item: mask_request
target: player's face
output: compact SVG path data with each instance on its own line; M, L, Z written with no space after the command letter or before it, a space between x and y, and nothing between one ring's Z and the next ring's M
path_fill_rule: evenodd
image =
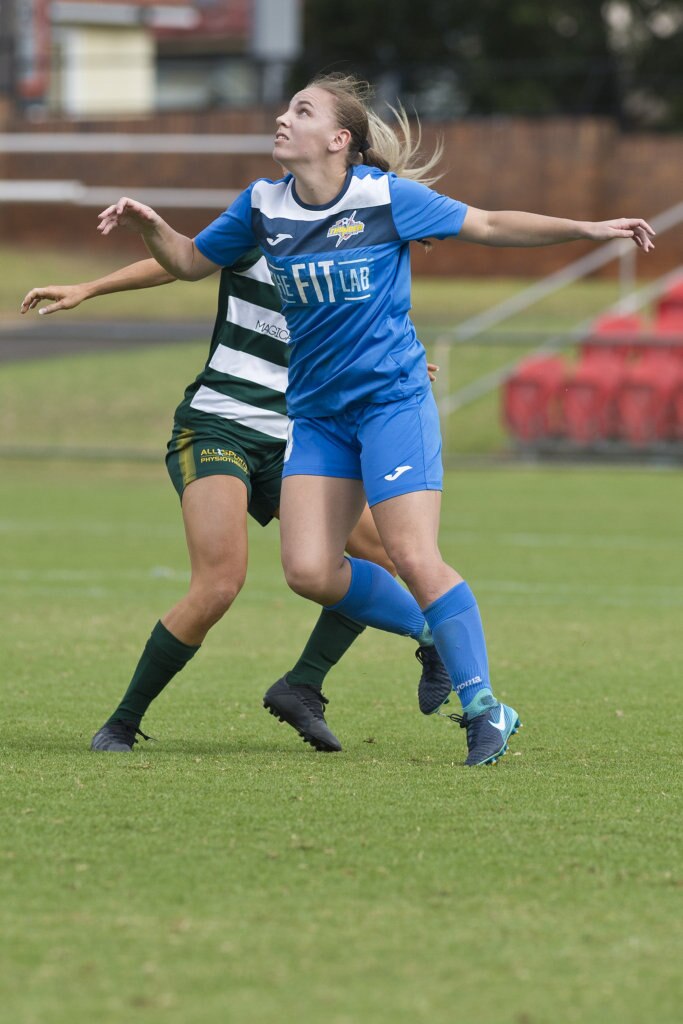
M284 167L289 167L293 164L312 163L325 159L326 155L339 150L339 138L340 130L337 124L333 96L325 90L315 87L310 87L298 93L291 99L288 109L276 119L276 131L272 157Z

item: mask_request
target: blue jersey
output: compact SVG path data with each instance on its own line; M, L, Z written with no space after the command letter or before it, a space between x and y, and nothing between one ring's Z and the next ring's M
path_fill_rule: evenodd
M262 248L280 295L292 343L287 397L290 416L328 417L362 404L392 402L418 393L429 386L424 351L410 319L410 266L408 242L425 237L441 238L458 235L468 207L415 182L364 165L349 168L343 189L332 202L323 206L308 206L298 199L292 174L275 181L260 178L194 240L200 252L217 265L230 265L256 243Z

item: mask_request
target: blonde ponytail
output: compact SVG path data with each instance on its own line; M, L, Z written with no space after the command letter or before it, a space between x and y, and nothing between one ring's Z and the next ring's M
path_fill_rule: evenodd
M370 147L365 155L365 162L385 170L390 170L399 176L420 182L428 186L435 184L443 174L431 174L443 156L443 141L439 139L431 156L426 162L419 163L422 134L420 120L416 118L417 134L414 138L410 122L403 106L399 103L398 108L390 107L401 131L401 137L373 111L368 111L368 139Z
M368 102L372 92L371 85L350 75L334 73L315 77L308 86L324 89L334 97L338 124L350 132L349 163L361 162L431 186L442 176L431 174L443 155L443 142L439 140L431 156L425 161L419 163L422 134L420 123L416 118L417 133L415 138L405 109L399 103L398 108L390 107L400 130L400 135L371 109Z

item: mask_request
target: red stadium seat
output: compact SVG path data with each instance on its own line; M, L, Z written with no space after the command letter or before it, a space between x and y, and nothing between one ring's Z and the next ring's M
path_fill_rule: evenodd
M582 359L610 352L624 360L630 358L638 352L638 343L641 338L643 329L643 323L640 317L634 314L624 315L609 314L598 318L595 322L590 335L581 345L580 354Z
M670 286L659 298L657 305L657 319L667 317L671 314L677 314L683 318L683 277Z
M519 440L527 443L549 437L557 437L563 432L560 415L559 396L566 374L566 363L558 356L544 356L530 359L522 363L504 384L502 393L504 425Z
M670 339L670 345L667 346L667 350L683 358L683 309L680 310L670 309L666 312L658 315L654 325L654 334L657 341L666 340Z
M674 389L671 404L671 439L678 442L683 441L683 380Z
M566 436L578 445L589 445L597 441L613 438L617 431L616 398L627 371L627 366L620 354L610 349L597 350L582 359L564 383L561 398L563 419Z
M619 436L635 446L643 446L653 442L671 440L675 432L675 418L674 397L683 385L683 361L669 351L654 349L645 353L627 372L619 390L616 401L617 407Z

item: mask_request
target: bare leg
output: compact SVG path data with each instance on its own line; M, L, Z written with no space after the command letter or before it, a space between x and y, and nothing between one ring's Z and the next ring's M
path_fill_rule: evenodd
M200 645L210 628L225 614L243 586L247 568L247 493L244 483L235 477L217 475L198 479L189 485L183 493L182 509L191 568L190 590L160 621L176 638L189 645Z
M397 576L396 568L384 549L370 509L366 505L359 520L348 539L346 550L351 556L371 561L385 568L393 576Z
M281 502L282 559L288 584L298 593L322 604L330 611L335 611L359 622L418 639L425 633L425 620L415 600L383 567L362 559L345 559L344 546L365 505L364 491L359 481L302 475L284 478Z
M195 654L209 629L228 609L244 582L247 560L247 541L246 520L247 492L243 482L234 477L214 476L193 481L184 492L182 506L192 573L189 591L154 627L136 667L127 690L114 713L93 738L91 749L122 752L132 750L140 723L150 704Z
M280 514L282 564L288 584L296 593L324 605L331 605L339 601L348 590L350 582L350 569L344 555L347 539L358 522L365 503L365 495L360 481L336 478L299 475L284 478L282 488Z
M380 537L389 556L395 565L399 575L408 586L421 608L426 607L453 587L462 582L462 577L442 559L438 546L438 535L441 498L441 493L437 491L418 491L389 499L374 506L372 511Z

